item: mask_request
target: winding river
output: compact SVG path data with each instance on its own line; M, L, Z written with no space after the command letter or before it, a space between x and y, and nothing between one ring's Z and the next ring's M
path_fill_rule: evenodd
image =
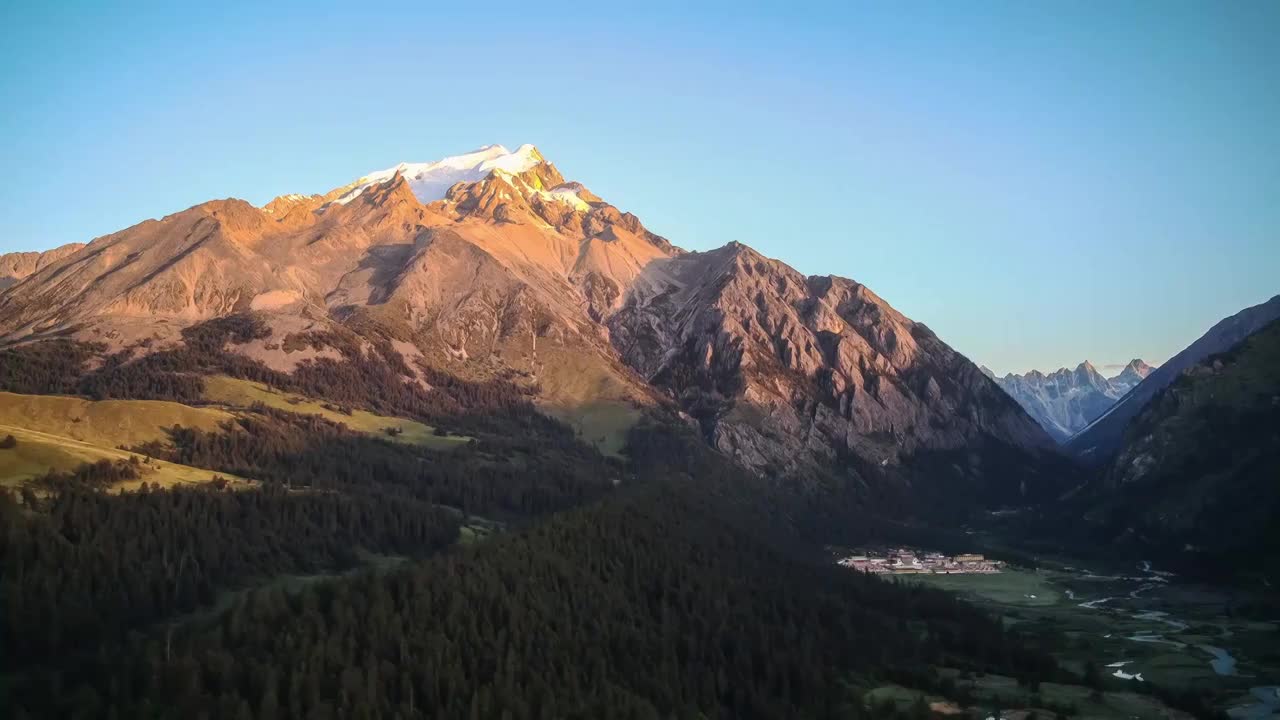
M1079 607L1131 615L1133 619L1162 624L1171 628L1167 633L1178 634L1190 629L1190 624L1169 615L1166 611L1152 610L1133 612L1113 607L1102 607L1115 600L1117 596L1108 596L1077 603ZM1221 676L1237 676L1237 659L1225 648L1203 644L1194 646L1212 656L1209 662L1215 673ZM1141 594L1168 582L1169 573L1154 570L1149 562L1143 561L1140 566L1144 577L1126 578L1141 584L1127 595L1132 599L1138 599ZM1246 706L1252 713L1254 708L1262 708L1261 715L1238 715L1243 718L1268 717L1271 711L1280 712L1280 690L1273 686L1253 688L1253 694L1264 701L1257 705ZM1187 648L1188 644L1153 631L1141 631L1124 638L1134 642L1168 645L1181 649ZM1141 672L1128 672L1124 668L1134 662L1128 659L1109 663L1106 667L1114 670L1112 676L1127 680L1144 681ZM1085 578L1102 579L1106 577L1094 575L1086 571ZM1070 599L1076 599L1074 592L1068 591ZM1228 631L1223 634L1224 639L1231 637ZM1112 637L1110 632L1103 637ZM1116 575L1114 579L1123 579Z
M1280 715L1280 686L1262 686L1252 688L1250 694L1259 701L1249 705L1243 705L1231 708L1227 712L1228 716L1236 720L1263 720Z

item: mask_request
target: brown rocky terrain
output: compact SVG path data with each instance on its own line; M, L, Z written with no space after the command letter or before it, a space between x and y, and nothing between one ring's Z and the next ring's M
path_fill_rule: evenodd
M44 252L17 252L0 255L0 290L10 287L40 269L78 251L84 247L84 243L70 243Z
M761 473L787 475L846 466L850 460L891 468L921 450L948 450L989 438L1012 448L1037 449L1051 444L1044 432L979 369L933 334L854 281L837 277L807 277L738 243L700 254L683 251L561 173L529 145L512 154L495 145L442 163L399 166L321 195L282 195L261 208L233 199L212 201L96 239L91 244L33 263L24 281L0 293L0 341L8 345L62 334L145 351L179 341L182 327L233 313L258 312L282 339L298 332L373 322L395 339L398 353L465 377L516 376L536 389L547 410L578 424L613 423L621 433L648 408L688 413L715 447ZM285 371L295 365L274 340L236 347ZM451 171L466 179L439 191Z

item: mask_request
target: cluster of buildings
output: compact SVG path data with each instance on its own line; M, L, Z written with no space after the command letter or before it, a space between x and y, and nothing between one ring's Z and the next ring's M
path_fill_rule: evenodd
M951 574L1000 573L1003 562L987 559L982 554L962 554L954 556L947 556L934 552L920 552L905 548L877 551L867 551L845 557L837 562L842 566L868 573L901 575L910 574Z

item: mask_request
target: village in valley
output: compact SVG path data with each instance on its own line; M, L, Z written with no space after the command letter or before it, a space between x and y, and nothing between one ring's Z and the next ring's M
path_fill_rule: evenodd
M980 554L963 554L948 556L935 552L925 552L907 548L890 549L871 549L858 551L838 560L838 564L847 568L875 574L909 575L914 574L989 574L1001 572L1003 565L1001 561L988 559Z

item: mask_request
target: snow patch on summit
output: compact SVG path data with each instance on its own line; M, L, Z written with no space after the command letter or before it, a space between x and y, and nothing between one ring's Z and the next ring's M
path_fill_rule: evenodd
M568 205L577 211L584 212L591 210L590 204L579 195L586 188L579 182L567 182L548 190L539 189L531 186L516 174L500 170L496 174L508 182L514 187L529 196L538 196L544 201L560 203Z
M525 172L544 160L533 144L523 144L513 152L501 145L490 145L471 152L426 163L401 163L393 167L366 175L357 180L353 188L335 201L340 204L346 204L374 185L387 182L400 173L416 197L424 204L443 199L448 189L458 182L474 183L483 179L496 169L512 174Z

